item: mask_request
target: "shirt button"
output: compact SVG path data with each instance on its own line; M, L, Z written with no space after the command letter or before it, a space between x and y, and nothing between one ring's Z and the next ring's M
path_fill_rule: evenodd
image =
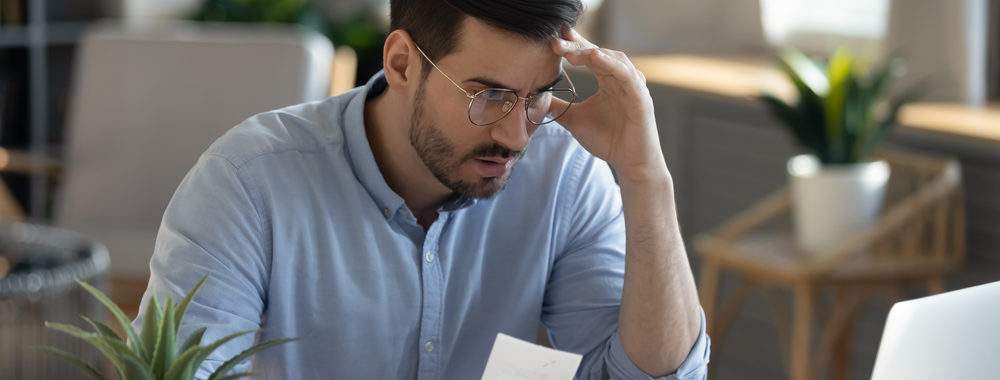
M390 211L388 208L384 208L383 207L382 212L385 218L389 218L391 215Z
M434 349L434 345L432 341L428 341L424 344L424 348L425 352L430 352Z
M425 254L425 260L430 263L431 262L433 262L434 258L434 253L431 251L427 251Z
M410 217L411 215L408 209L404 208L400 210L404 217Z

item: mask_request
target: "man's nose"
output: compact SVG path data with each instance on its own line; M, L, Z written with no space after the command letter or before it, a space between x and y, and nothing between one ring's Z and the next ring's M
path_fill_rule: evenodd
M491 130L491 137L498 143L511 150L516 151L524 150L537 126L527 120L526 110L523 104L517 104L505 117L490 126Z

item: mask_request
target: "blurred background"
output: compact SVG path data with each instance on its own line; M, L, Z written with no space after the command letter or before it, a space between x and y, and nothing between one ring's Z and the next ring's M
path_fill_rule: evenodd
M594 42L626 52L646 76L655 104L662 145L674 179L682 229L713 329L713 379L869 378L888 310L894 301L1000 280L1000 77L1000 0L587 0L579 29ZM71 347L39 326L43 319L78 323L77 314L100 314L100 308L65 279L78 276L99 285L132 316L145 287L156 229L172 192L202 151L229 128L254 113L340 93L364 82L380 69L382 42L388 31L388 1L381 0L0 0L0 220L7 222L0 245L0 378L71 378L38 353L22 350L25 341ZM736 237L720 235L720 227L739 219L749 226L758 222L745 213L788 185L787 159L802 152L784 125L761 104L758 95L765 91L789 97L793 94L774 57L789 45L822 63L838 48L847 47L868 63L900 58L906 61L888 96L915 83L924 83L922 97L900 109L898 127L884 146L959 164L961 174L943 190L928 190L926 202L910 196L946 174L939 170L917 175L906 194L887 197L880 221L897 209L900 219L920 220L919 226L875 225L873 235L918 253L929 243L940 260L910 265L904 260L858 276L841 276L851 260L833 260L819 270L796 261L798 248L783 246L792 261L769 261L747 254L733 260L712 243ZM596 83L585 71L570 71L584 95L594 92ZM809 294L810 324L800 324L802 295ZM948 210L936 212L937 193Z

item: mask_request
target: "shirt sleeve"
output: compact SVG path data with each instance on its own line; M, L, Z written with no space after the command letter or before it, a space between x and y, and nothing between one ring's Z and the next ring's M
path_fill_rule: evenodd
M202 339L202 346L238 331L259 329L265 302L270 246L267 229L253 184L229 159L207 152L199 160L179 186L165 212L158 234L150 266L151 274L149 284L140 307L140 314L133 324L137 329L141 326L142 314L154 291L161 305L168 296L178 302L205 274L209 275L188 308L179 331L181 341L199 327L208 327ZM224 362L252 345L256 334L250 333L233 340L213 352L197 371L195 378L205 379ZM250 364L245 362L235 369L244 372Z
M554 347L584 355L577 374L578 379L653 379L634 364L624 351L617 328L624 279L625 235L624 218L619 189L607 164L589 155L579 155L569 164L574 166L566 177L560 197L574 200L561 203L559 232L565 241L554 260L543 303L542 322L547 328ZM706 333L703 313L701 331L688 356L676 373L660 378L672 380L706 379L710 347L710 340Z

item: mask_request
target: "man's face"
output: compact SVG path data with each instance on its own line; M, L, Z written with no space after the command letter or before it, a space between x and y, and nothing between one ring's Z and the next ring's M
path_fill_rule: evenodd
M409 134L411 143L425 165L437 179L451 190L472 198L489 198L501 191L507 183L514 165L523 154L530 138L537 127L526 120L523 99L503 119L486 126L478 126L470 122L468 115L469 98L432 67L426 78L420 83L413 104ZM452 53L440 59L435 64L468 92L475 93L488 88L506 88L515 90L523 98L538 88L553 82L560 74L560 58L550 48L548 42L538 43L488 26L468 16L463 23L457 47Z

